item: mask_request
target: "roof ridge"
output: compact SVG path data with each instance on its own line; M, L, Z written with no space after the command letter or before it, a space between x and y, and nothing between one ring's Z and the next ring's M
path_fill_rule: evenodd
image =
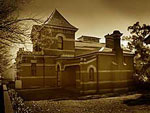
M50 20L53 14L56 9L49 15L49 16L44 23L45 24Z
M47 19L44 23L45 24L52 26L56 26L61 27L73 29L77 31L79 29L77 28L72 25L61 15L57 9L55 9Z

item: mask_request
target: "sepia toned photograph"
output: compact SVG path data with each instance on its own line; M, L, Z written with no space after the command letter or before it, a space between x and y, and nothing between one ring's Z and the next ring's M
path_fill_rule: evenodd
M150 9L150 0L0 0L0 113L150 113Z

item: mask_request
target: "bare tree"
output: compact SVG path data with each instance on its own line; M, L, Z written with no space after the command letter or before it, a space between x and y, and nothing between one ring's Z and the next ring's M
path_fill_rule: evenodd
M25 21L29 21L40 22L39 19L29 18L19 18L18 9L19 11L20 6L24 4L28 4L29 0L0 0L0 73L3 73L10 64L9 62L11 61L9 53L9 49L10 50L12 45L15 44L24 44L26 39L29 38L30 38L30 36L27 32L28 28L26 28L23 26L23 22Z

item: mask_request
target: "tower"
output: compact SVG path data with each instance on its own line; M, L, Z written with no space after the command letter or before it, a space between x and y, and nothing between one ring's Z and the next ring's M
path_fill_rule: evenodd
M62 53L70 54L74 54L75 46L75 33L78 29L69 23L59 12L55 9L50 16L45 22L44 24L39 26L40 25L35 25L33 26L31 35L33 44L33 49L34 51L38 50L42 50L40 49L47 51L47 50L52 51L52 50L59 51L60 54L59 55Z

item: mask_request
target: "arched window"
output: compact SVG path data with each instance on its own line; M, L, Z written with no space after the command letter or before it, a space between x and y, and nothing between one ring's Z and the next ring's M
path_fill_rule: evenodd
M58 39L57 42L57 48L59 49L63 49L63 37L59 36L56 38Z
M90 68L89 71L89 80L92 81L94 80L94 68Z

